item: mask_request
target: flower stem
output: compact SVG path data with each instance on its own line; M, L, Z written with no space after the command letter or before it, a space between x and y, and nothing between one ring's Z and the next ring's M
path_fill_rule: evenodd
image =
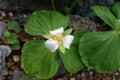
M57 10L56 9L55 5L54 0L51 0L51 3L53 10Z
M72 10L77 2L79 0L75 0L71 7L69 8Z

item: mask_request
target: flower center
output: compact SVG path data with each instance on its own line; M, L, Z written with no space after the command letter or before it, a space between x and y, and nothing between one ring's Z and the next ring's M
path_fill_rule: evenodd
M53 36L53 38L52 39L56 41L58 42L56 43L60 44L58 45L63 44L64 38L64 36L62 35L56 35L58 36Z

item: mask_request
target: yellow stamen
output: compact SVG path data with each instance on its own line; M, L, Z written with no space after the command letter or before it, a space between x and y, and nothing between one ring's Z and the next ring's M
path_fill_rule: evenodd
M56 35L58 36L53 36L53 38L52 39L56 41L58 42L56 43L60 44L58 45L63 44L64 38L64 36L62 35Z

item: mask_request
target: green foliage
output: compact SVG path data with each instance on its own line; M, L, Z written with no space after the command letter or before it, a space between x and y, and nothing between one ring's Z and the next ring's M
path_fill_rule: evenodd
M78 52L78 45L71 45L71 48L65 51L67 52L64 54L60 53L60 56L62 60L64 65L67 70L68 71L72 73L75 73L82 69L84 66L84 64L82 62Z
M15 44L18 40L17 39L17 35L13 33L11 33L10 37L7 37L8 43L11 44Z
M98 72L104 73L108 72L112 72L116 70L120 67L120 59L119 61L120 53L120 44L119 46L120 42L120 38L119 34L115 31L109 31L107 32L100 32L88 33L83 36L80 41L80 45L79 50L80 54L82 57L83 62L89 67L94 69Z
M20 31L20 28L18 23L15 21L10 21L9 23L8 21L7 27L8 25L8 30L12 30L16 32L17 33L21 32Z
M66 48L60 47L60 52L59 50L56 52L50 52L45 46L45 41L36 40L32 40L25 43L22 49L22 58L21 60L22 66L26 73L30 75L36 76L41 79L47 79L55 75L57 71L59 66L58 64L57 55L55 54L60 54L60 58L61 57L65 67L68 71L69 72L74 73L79 71L84 66L80 59L80 57L78 51L78 46L79 42L76 42L77 46L76 45L71 46L71 48L67 50L64 49ZM30 17L25 26L25 29L26 33L33 35L39 36L40 35L48 39L52 37L49 35L49 31L60 28L60 27L64 27L64 30L69 23L69 19L60 13L55 11L35 11ZM69 29L65 31L64 35L71 33L72 29ZM80 35L76 33L78 36ZM75 38L75 39L79 40L76 38ZM62 51L64 52L61 52Z
M99 32L86 33L80 40L79 48L79 52L82 60L85 65L89 68L93 68L94 69L98 72L104 73L113 72L117 70L120 66L120 48L119 50L120 46L120 28L119 23L120 25L119 17L120 13L119 9L120 5L120 2L117 3L112 6L112 10L115 14L112 13L107 7L101 6L93 6L92 8L99 17L106 23L111 27L113 28L113 31Z
M112 10L115 14L118 20L119 18L120 20L120 8L119 10L120 6L120 2L118 2L112 6Z
M69 35L72 31L74 29L68 29L64 31L63 35Z
M21 59L22 65L26 73L30 75L34 75L42 79L50 78L50 77L54 76L58 69L58 63L56 58L56 54L55 53L51 53L44 45L44 41L40 41L34 40L35 41L30 41L26 42L22 50L23 54L22 55L22 61Z
M79 42L81 38L84 34L88 33L88 31L84 30L80 30L75 32L73 33L75 34L73 34L75 38L74 37L73 43L74 45L78 45Z
M20 45L18 37L18 32L20 31L20 27L16 21L10 21L9 23L8 21L7 28L4 32L4 34L3 34L5 38L6 38L9 45L10 45L13 50L17 50L20 49Z
M60 27L64 27L64 29L65 29L69 22L70 22L68 18L56 11L51 11L43 10L41 11L36 11L31 15L29 19L25 25L25 30L27 34L28 32L28 34L36 36L41 35L49 34L49 31L56 29Z
M16 39L15 43L10 45L13 50L19 50L20 49L20 45L19 40Z
M115 17L109 9L109 8L102 6L93 6L92 8L101 19L111 27L114 29L115 29L116 25L117 18Z
M5 30L4 33L4 37L8 38L9 36L10 38L11 34L8 30Z
M68 0L68 4L67 2L68 6L67 4L65 8L64 7L64 11L66 14L70 14L73 10L76 5L76 3L79 1L77 0Z

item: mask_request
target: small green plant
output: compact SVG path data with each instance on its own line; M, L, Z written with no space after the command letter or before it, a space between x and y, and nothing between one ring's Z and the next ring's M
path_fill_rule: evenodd
M25 25L25 30L28 34L36 36L42 36L49 40L35 40L27 41L24 45L22 49L22 60L21 58L22 66L23 68L28 75L32 75L37 77L41 79L47 79L55 75L59 67L58 61L57 58L57 54L59 54L64 65L68 72L73 73L77 72L82 69L83 65L84 66L79 55L78 50L79 39L82 35L86 33L86 31L80 31L76 32L72 35L69 34L72 32L72 29L69 29L65 30L70 21L69 20L67 17L56 11L52 11L42 10L41 11L37 11L33 13L32 13L30 17Z
M79 51L81 58L83 62L88 68L92 68L96 70L98 72L104 73L113 72L117 70L119 67L120 69L120 2L119 2L115 4L114 4L111 9L111 11L109 8L102 6L93 6L92 8L99 17L113 29L112 31L98 32L94 32L85 34L80 40Z
M67 5L65 5L64 10L65 14L70 14L72 12L76 5L78 1L79 0L67 0L66 3L67 1ZM53 0L51 0L51 3L53 10L56 10L55 3L55 1Z
M9 45L10 45L13 50L18 50L20 48L20 44L18 38L18 34L20 30L20 28L19 24L15 21L10 21L9 23L8 21L7 28L4 32L4 36L6 39Z
M67 4L69 5L66 5L66 8L65 6L64 11L66 14L70 14L72 12L78 1L79 0L70 0L66 1L69 2Z

